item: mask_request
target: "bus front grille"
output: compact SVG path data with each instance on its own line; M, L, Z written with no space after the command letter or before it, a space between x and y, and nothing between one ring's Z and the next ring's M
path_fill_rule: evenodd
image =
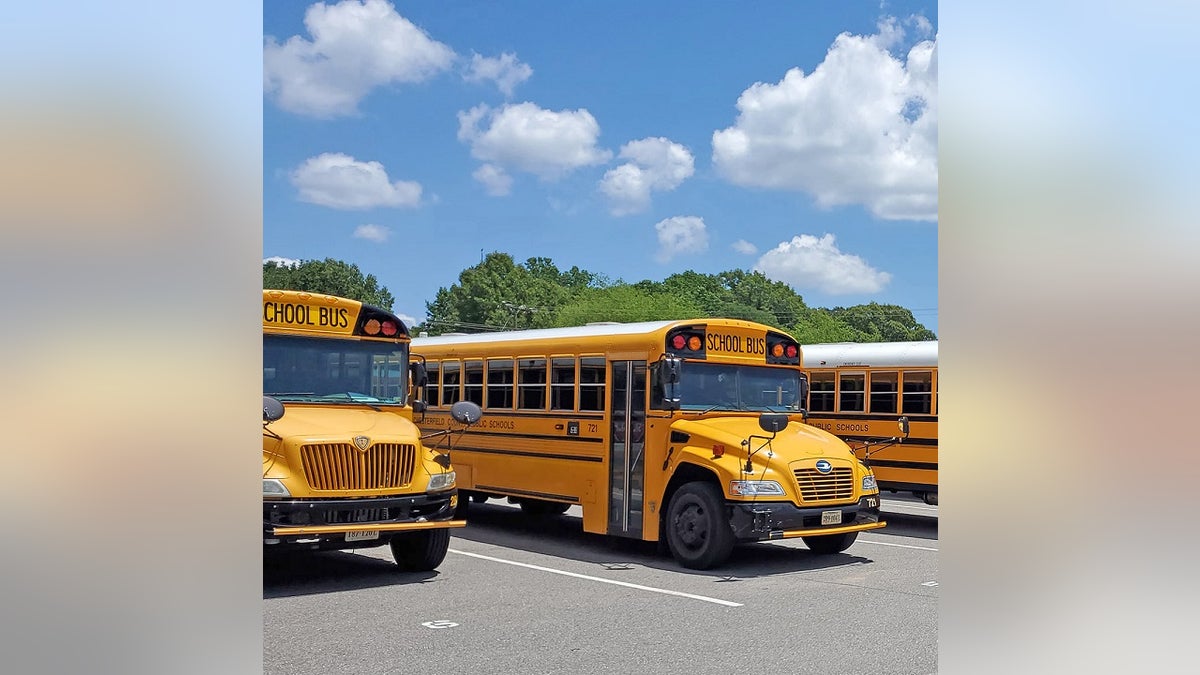
M416 459L416 449L414 445L385 443L372 445L364 452L350 444L317 444L301 446L301 455L303 470L312 489L333 491L382 489L402 487L411 483Z
M795 469L794 473L801 492L801 497L804 502L842 501L851 499L854 495L854 489L853 470L848 467L832 468L831 473L823 474L812 468Z

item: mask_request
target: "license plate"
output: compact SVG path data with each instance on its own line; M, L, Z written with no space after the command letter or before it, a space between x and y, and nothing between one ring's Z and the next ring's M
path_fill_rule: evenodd
M345 542L356 541L374 540L379 538L379 531L355 531L345 533Z
M821 525L834 525L842 523L842 513L839 509L834 511L823 511L821 514Z

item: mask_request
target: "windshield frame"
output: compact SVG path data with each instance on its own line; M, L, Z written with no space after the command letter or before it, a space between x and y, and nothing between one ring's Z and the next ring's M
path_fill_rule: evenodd
M263 333L263 394L282 401L327 404L343 404L350 403L402 407L408 403L409 367L409 343L405 341L377 340L349 337L339 338L272 334Z
M804 403L801 399L803 373L799 368L764 365L721 362L685 361L681 366L677 390L679 398L679 412L705 412L714 410L748 412L770 412L800 414ZM666 409L662 400L659 370L656 364L652 368L651 409ZM773 388L775 396L774 401L767 401Z

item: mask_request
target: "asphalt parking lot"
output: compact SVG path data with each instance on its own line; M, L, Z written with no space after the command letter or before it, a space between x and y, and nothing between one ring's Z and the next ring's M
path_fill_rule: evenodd
M860 534L855 544L842 554L816 557L798 539L738 546L728 564L705 572L682 568L653 544L583 533L577 506L558 518L532 522L515 507L496 500L471 506L468 527L455 530L446 560L434 573L397 573L387 547L264 559L263 664L265 673L441 673L475 671L498 673L725 673L747 669L792 673L933 673L937 671L938 534L937 508L909 498L883 495L886 528Z

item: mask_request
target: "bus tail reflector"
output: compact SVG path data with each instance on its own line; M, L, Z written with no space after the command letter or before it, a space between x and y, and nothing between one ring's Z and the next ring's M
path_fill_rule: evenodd
M725 446L722 444L714 444L712 448L713 454L713 459L722 457L725 451Z

